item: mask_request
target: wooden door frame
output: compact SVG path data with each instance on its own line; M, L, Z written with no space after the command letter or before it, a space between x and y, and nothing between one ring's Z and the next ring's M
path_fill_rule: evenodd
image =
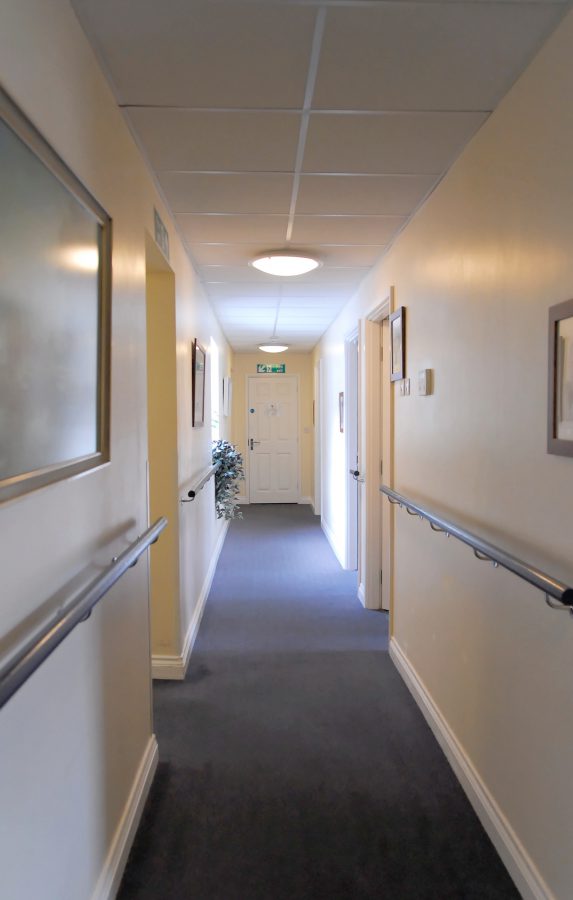
M313 397L314 405L313 410L314 414L313 455L313 511L315 515L321 516L322 504L322 484L323 480L322 469L322 449L323 445L322 424L322 381L323 377L322 368L322 360L318 359L313 368Z
M300 374L295 374L247 373L245 376L245 438L246 442L245 457L245 492L246 498L245 505L250 504L250 452L248 444L249 440L249 379L270 379L279 380L285 377L296 379L297 391L297 488L298 500L295 502L300 503L301 499L301 473L302 469L301 460L301 413L300 390Z
M359 325L345 336L344 429L344 463L346 514L345 569L359 570L359 545L360 533L359 520L361 501L359 484L355 487L356 505L352 502L351 493L354 483L348 471L356 465L359 469L360 451L360 417L359 413L360 401L360 348ZM352 454L352 437L349 425L354 417L356 421L356 454ZM354 397L354 408L351 402ZM355 459L350 458L354 455Z
M361 554L361 582L359 586L359 596L366 609L390 608L392 595L392 522L388 504L383 504L379 490L382 479L379 460L384 459L384 479L387 484L393 485L393 393L383 381L383 365L380 352L382 323L394 309L394 290L392 286L383 301L370 310L363 321L362 339L364 348L362 369L364 389L362 393L362 434L364 455L361 461L364 473ZM382 393L384 388L386 403L382 407Z

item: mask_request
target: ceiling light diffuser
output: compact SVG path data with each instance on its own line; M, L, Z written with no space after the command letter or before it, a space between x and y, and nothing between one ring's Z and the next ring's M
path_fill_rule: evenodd
M286 345L275 343L268 344L260 345L258 349L264 352L273 353L279 353L288 350L288 345Z
M271 253L256 258L250 262L250 265L265 273L281 277L289 277L301 275L311 271L320 266L320 262L313 258L297 255L285 253Z

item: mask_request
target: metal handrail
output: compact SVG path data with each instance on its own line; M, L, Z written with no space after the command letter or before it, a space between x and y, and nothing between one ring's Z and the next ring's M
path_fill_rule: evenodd
M504 550L496 546L404 496L383 484L379 490L387 496L391 503L404 508L408 514L428 520L433 531L445 533L447 537L453 536L473 549L475 555L479 560L491 562L495 567L500 566L531 584L545 594L548 605L555 609L569 609L573 615L573 588ZM556 600L562 605L554 605L549 598Z
M158 520L131 544L121 555L113 558L111 563L62 608L38 626L16 653L7 654L4 660L0 659L0 709L51 654L75 627L90 616L92 609L129 568L135 565L140 557L150 545L156 542L160 534L167 525L167 519L163 517Z
M181 503L185 503L190 502L195 499L196 494L200 491L215 473L221 465L220 461L217 461L202 472L192 483L192 487L187 493L187 498L181 498Z

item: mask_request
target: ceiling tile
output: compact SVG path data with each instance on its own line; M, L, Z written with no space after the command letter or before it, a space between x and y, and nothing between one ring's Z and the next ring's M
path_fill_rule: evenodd
M288 220L288 216L244 215L223 215L179 214L175 217L185 238L189 243L218 241L225 242L245 242L264 241L271 245L282 242L286 234Z
M312 114L310 120L303 170L310 173L320 172L382 174L430 174L441 172L449 166L488 116L482 113L451 113L395 113L371 115Z
M405 221L405 217L391 216L371 216L367 217L345 216L334 216L330 217L316 216L295 216L292 241L310 242L343 243L354 244L358 243L375 244L385 244L393 237Z
M242 172L288 172L294 169L300 122L300 115L292 113L254 112L192 111L179 109L133 108L126 111L127 117L146 150L153 167L159 171Z
M328 294L321 295L323 296L305 297L295 297L281 298L280 306L281 312L290 313L299 313L301 309L317 315L323 315L327 316L331 308L339 303L339 299Z
M421 4L414 3L386 3L332 8L328 11L313 102L315 108L333 109L408 110L492 110L563 15L563 7L530 3L448 3Z
M371 176L303 175L300 181L296 210L297 214L397 215L409 215L423 199L437 180L438 175L387 175Z
M283 316L282 313L279 314L277 327L282 329L287 328L291 328L294 330L319 330L325 327L329 323L323 318L317 318L306 315L302 309L298 317L292 316Z
M367 267L372 266L380 257L387 248L387 245L365 245L361 246L341 245L318 245L313 245L316 249L317 254L323 261L326 267L333 265L334 266ZM298 245L304 249L305 245Z
M355 286L340 282L336 283L315 284L311 285L307 284L294 284L290 283L282 288L281 298L305 298L314 302L318 298L326 298L330 300L341 299L348 300L353 292L351 288Z
M314 255L324 263L324 269L331 267L369 267L378 259L386 249L386 245L366 245L362 246L340 245L324 245L316 243L308 245L299 242L291 248L305 254ZM222 244L194 243L190 245L191 254L198 265L209 266L218 266L227 265L233 267L247 267L249 261L264 252L265 248L260 244ZM251 275L257 270L247 268ZM274 280L271 276L267 276L267 280Z
M263 249L261 245L233 244L224 244L193 243L188 246L196 264L202 266L229 266L234 267L241 266L246 267L250 259L261 253Z
M279 287L247 284L208 283L207 288L209 296L216 301L223 300L248 299L249 303L251 302L259 304L263 301L272 301L276 303L279 297Z
M199 271L204 282L224 283L235 283L243 289L248 285L258 288L263 292L275 292L278 296L279 288L276 277L260 272L252 267L244 266L233 266L207 265L199 267Z
M324 266L310 273L278 282L276 277L259 272L251 267L201 266L200 271L204 283L233 283L239 285L241 289L248 290L250 285L259 289L263 294L272 291L286 295L290 288L294 287L303 289L315 287L322 290L324 286L333 285L356 284L368 273L369 268L345 266L340 268L333 266Z
M172 0L166 5L150 0L74 0L75 9L113 77L120 100L123 104L210 107L273 107L292 108L302 105L314 25L317 10L299 5L271 5L211 2L207 0Z
M292 191L293 175L262 173L252 174L222 174L212 175L183 172L166 172L161 174L159 180L171 209L175 213L186 212L267 213L288 215Z

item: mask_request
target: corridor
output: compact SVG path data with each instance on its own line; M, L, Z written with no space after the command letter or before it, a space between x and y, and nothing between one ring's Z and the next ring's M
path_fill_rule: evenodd
M356 573L341 570L309 506L301 505L244 506L244 520L231 522L185 682L155 683L155 724L160 754L159 767L119 892L119 900L299 900L322 897L331 900L507 900L519 897L424 720L387 654L387 615L364 610L356 598Z

